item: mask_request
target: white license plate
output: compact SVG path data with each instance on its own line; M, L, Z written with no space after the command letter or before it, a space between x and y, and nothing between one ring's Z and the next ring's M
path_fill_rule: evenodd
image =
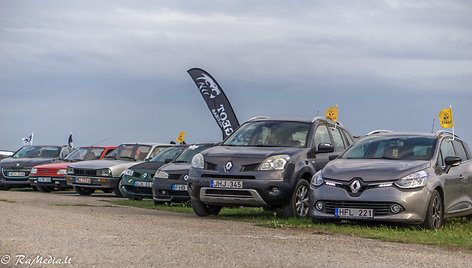
M76 180L77 183L89 183L89 184L91 183L91 179L89 178L87 178L77 177Z
M152 188L152 182L140 181L135 181L134 184L136 187L147 187Z
M219 188L243 188L243 181L235 180L211 180L210 186L212 187Z
M37 180L38 183L51 183L51 178L49 177L38 177Z
M185 184L175 184L173 185L172 186L172 190L177 191L187 191L187 185Z
M367 209L347 208L335 208L335 216L337 216L345 218L374 218L373 209Z
M13 177L23 177L27 174L24 172L8 172L8 176Z

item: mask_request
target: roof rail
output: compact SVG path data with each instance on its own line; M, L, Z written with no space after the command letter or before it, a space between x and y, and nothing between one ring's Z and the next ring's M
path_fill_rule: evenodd
M366 136L377 134L384 133L390 133L393 131L387 130L374 130L366 134Z
M261 119L266 119L269 117L265 116L256 116L251 118L247 121L251 121Z
M342 123L338 121L336 122L326 117L314 117L312 120L312 122L315 122L317 120L322 120L329 121L340 126L342 126Z
M446 130L438 130L436 133L436 135L447 134L451 134L449 135L454 136L458 138L459 138L459 136L454 134L454 133L451 132Z

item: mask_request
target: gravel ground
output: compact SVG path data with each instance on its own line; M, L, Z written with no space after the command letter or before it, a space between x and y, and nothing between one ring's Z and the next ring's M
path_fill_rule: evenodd
M45 260L51 256L56 260L71 262L64 266L91 267L146 267L191 266L202 267L253 266L336 267L471 267L472 255L444 250L428 246L393 243L341 235L316 234L314 230L298 230L274 229L254 226L250 223L204 218L200 218L194 215L113 205L102 200L116 200L112 194L95 194L90 197L79 196L72 192L58 192L50 194L35 192L0 191L0 258L5 263L10 255L8 265L14 267L25 267L38 256ZM65 265L44 264L40 267ZM35 262L32 267L38 266Z

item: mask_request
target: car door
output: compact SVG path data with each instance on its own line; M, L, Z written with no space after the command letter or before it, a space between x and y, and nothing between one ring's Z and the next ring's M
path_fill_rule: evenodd
M453 146L452 140L449 138L445 138L441 141L440 148L440 152L438 162L443 171L440 177L444 184L444 202L445 212L447 214L456 212L461 207L460 203L464 196L463 183L460 178L460 167L451 167L446 174L445 158L449 156L456 156Z
M328 127L326 124L319 124L316 129L313 140L313 147L318 148L320 144L333 144L331 138ZM321 169L329 162L329 155L333 154L332 152L330 153L323 153L317 152L316 155L316 159L314 159L314 167L316 171L320 170Z
M464 202L463 206L472 208L472 162L466 151L463 143L460 140L456 139L452 142L456 155L462 159L461 164L458 166L453 168L457 169L458 174L462 184L463 197L461 198L461 202Z

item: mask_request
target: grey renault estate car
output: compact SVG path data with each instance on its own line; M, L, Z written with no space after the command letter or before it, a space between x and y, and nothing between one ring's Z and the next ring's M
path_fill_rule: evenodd
M282 208L283 217L303 217L307 215L309 206L308 197L309 184L314 173L324 167L329 161L329 154L335 152L339 154L354 142L351 135L341 124L333 122L325 118L305 119L274 119L263 117L258 117L250 120L242 125L219 145L197 154L193 157L187 185L193 209L198 216L217 215L222 206L246 206Z
M447 132L442 131L434 134L382 132L363 137L336 159L327 164L325 168L315 174L310 187L310 216L315 223L321 220L343 219L386 221L420 224L427 229L439 229L445 218L464 216L472 214L472 166L471 155L468 145L459 138Z

